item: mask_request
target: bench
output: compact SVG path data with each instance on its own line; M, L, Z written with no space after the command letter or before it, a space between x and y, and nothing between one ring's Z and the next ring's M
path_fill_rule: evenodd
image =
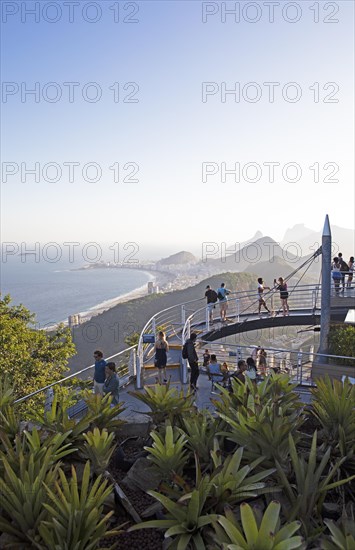
M78 401L78 402L67 409L67 413L69 418L71 419L84 417L87 413L88 409L87 403L82 399Z

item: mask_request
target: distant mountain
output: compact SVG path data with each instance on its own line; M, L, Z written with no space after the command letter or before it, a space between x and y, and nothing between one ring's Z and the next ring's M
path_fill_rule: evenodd
M214 270L220 270L236 272L245 272L250 271L262 262L272 262L274 257L283 258L283 251L279 244L270 237L264 235L263 237L240 248L233 254L223 256L219 258L209 258L204 262L209 268L213 267ZM287 258L290 263L298 258L289 250L287 253Z
M262 232L258 230L254 235L254 236L240 243L239 244L239 248L243 248L249 244L254 242L262 238L263 236ZM235 251L235 243L234 243L227 246L227 253L234 253Z
M166 258L159 260L158 264L163 265L184 265L198 262L198 260L194 255L189 252L185 251L181 251Z
M280 276L285 278L295 271L300 263L295 264L286 262L283 258L277 256L270 259L272 261L260 262L245 269L245 272L252 274L253 272L255 275L255 281L258 277L262 277L268 286L272 286L275 278L278 279ZM302 278L302 284L311 284L317 281L317 276L318 274L315 269L310 273L311 270L307 271L304 276L304 269L302 269L289 279L289 284L296 284L299 279Z
M298 224L287 230L280 244L284 248L291 245L289 243L296 243L299 251L299 256L306 256L314 252L317 247L321 245L322 233L323 228L318 231L315 231L308 228L303 224ZM333 249L334 256L337 252L341 251L346 259L355 253L355 235L354 230L340 227L338 226L331 226Z

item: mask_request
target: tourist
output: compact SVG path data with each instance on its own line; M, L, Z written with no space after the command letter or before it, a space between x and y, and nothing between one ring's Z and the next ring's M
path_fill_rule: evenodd
M229 290L225 288L225 283L221 283L221 286L218 288L217 292L217 296L219 301L220 309L220 315L221 321L222 323L227 321L226 312L227 314L228 302L227 297L230 293L230 291Z
M229 391L232 392L233 390L232 383L231 383L233 379L235 379L239 380L243 383L245 383L245 373L247 369L247 365L245 361L246 360L239 360L237 364L237 371L229 377L229 385L228 383Z
M348 272L348 265L344 260L340 251L338 255L338 256L340 267L341 278L342 288L342 292L344 292L345 288L345 277Z
M247 367L246 372L245 370L245 375L249 377L252 382L256 384L257 372L256 365L254 360L252 357L248 357L246 361Z
M264 348L262 348L259 350L258 357L258 367L261 373L261 374L265 375L266 373L266 366L267 368L266 358L267 354Z
M209 318L210 325L211 324L213 324L213 309L215 308L215 304L217 301L217 294L215 290L211 289L210 285L207 285L206 288L205 296L207 300L207 307Z
M191 333L190 338L186 341L187 359L191 370L190 379L190 389L195 393L198 388L197 386L197 382L199 375L198 360L198 356L195 348L195 344L197 337L197 333Z
M264 283L262 278L258 278L258 303L259 301L258 308L258 314L261 315L261 307L263 306L270 315L270 310L269 310L263 297L264 290L270 290L270 287L264 286Z
M340 284L342 277L341 270L340 272L340 267L339 258L334 256L333 261L331 268L332 270L332 277L334 284L336 294L338 294L340 290Z
M351 288L351 283L353 279L354 267L354 258L355 257L351 256L348 263L348 275L347 284L347 288Z
M223 384L225 388L226 382L228 379L228 372L223 371L222 367L221 366L218 362L215 354L211 354L211 358L209 367L208 368L209 375L214 383L215 382L223 383Z
M103 395L103 388L106 376L105 377L105 372L106 362L103 358L103 352L97 349L94 353L94 357L95 361L94 366L94 393Z
M105 369L105 374L106 378L103 387L103 392L106 396L106 394L111 394L112 398L111 407L113 407L119 403L119 378L116 372L116 366L114 362L107 362Z
M276 290L280 290L280 296L283 313L283 316L287 316L289 315L289 311L288 300L289 294L287 288L287 284L282 277L278 277L278 283L275 278L274 281L275 286L276 284Z
M205 351L203 355L203 366L207 368L210 362L211 355L209 354L209 350L207 349L205 349Z
M163 382L167 384L166 364L167 366L167 354L169 350L169 347L163 331L159 331L154 347L155 355L155 359L154 364L156 368L157 366L158 372L158 381L160 385L162 382L162 370L164 373L164 377Z

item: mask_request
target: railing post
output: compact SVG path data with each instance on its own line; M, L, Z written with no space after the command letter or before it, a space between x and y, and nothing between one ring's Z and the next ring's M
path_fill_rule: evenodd
M44 407L44 412L49 412L52 406L54 394L53 388L49 388L46 393L46 395Z
M301 382L302 384L302 354L300 350L297 355L297 380Z
M237 349L237 362L242 359L242 350L240 346L238 346Z
M185 305L182 305L181 308L181 321L182 327L184 327L186 320L186 312Z
M138 350L136 360L136 388L138 389L142 389L143 387L142 373L143 363L143 345L141 337L139 341L138 348Z
M207 305L205 312L206 310L206 330L208 333L210 329L210 325L209 310Z
M312 308L314 314L316 310L316 306L317 296L316 290L313 289L312 292Z
M137 356L137 352L135 348L133 349L132 349L130 353L129 364L129 376L132 377L136 376L137 372L137 360L136 362Z
M236 300L236 316L237 322L240 322L240 300L238 297Z

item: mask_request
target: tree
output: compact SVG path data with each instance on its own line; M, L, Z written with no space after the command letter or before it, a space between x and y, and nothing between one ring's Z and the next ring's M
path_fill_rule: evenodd
M334 355L341 355L355 358L355 327L350 325L345 325L335 325L331 326L329 334L328 342L329 348L329 354ZM350 364L355 363L355 361L347 360L338 360L339 363L344 364Z
M70 330L61 325L51 334L43 330L35 330L34 325L34 315L22 305L16 306L11 304L11 299L8 294L2 298L0 294L0 368L3 374L7 374L15 391L16 398L19 398L62 378L67 370L67 361L75 352L75 346L72 341Z

